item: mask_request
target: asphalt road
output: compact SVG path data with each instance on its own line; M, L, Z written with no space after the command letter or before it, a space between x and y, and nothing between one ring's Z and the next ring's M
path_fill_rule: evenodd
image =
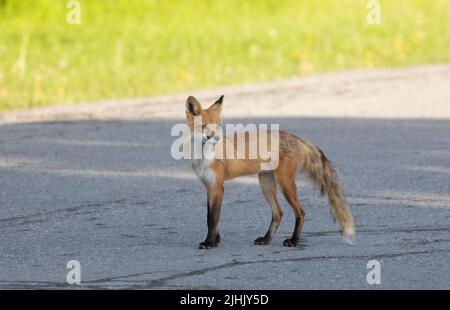
M0 288L12 289L31 288L47 288L218 289L325 289L450 288L450 120L421 120L317 118L240 119L244 122L279 123L282 128L293 132L317 144L334 163L357 224L357 240L354 246L343 244L337 226L331 219L326 200L299 175L299 196L306 211L306 220L301 245L296 248L284 248L281 241L290 236L293 226L293 214L282 199L285 216L272 244L267 246L255 246L252 241L264 233L270 220L270 211L263 198L255 177L247 177L227 184L221 222L222 244L214 250L198 250L197 245L206 235L205 192L186 161L176 161L170 156L171 128L179 119L136 121L84 121L0 125ZM78 260L81 265L81 286L69 286L66 282L68 260ZM381 267L381 284L369 285L366 280L368 260L379 260Z

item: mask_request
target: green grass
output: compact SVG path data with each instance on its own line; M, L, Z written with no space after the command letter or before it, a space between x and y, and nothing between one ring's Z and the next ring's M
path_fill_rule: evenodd
M450 58L450 0L380 0L382 7L382 25L367 25L367 0L181 0L80 0L82 9L81 25L69 25L66 21L66 0L0 0L0 110L109 98L150 96L210 86L265 81L340 69L403 66L427 63L447 62Z

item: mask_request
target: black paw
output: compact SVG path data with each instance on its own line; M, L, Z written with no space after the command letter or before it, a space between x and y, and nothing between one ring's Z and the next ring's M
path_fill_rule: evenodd
M260 237L254 240L254 242L255 245L266 245L270 244L270 242L271 240L267 238L263 237Z
M214 239L214 241L209 238L208 238L204 241L199 244L198 247L200 249L209 249L214 248L218 246L220 242L220 236L218 233Z
M210 240L205 240L205 241L200 243L198 248L201 249L208 249L216 247L220 244L219 243L218 241L214 242L208 241Z
M285 241L284 239L283 245L287 247L293 247L297 246L298 242L298 240L294 239L286 239Z

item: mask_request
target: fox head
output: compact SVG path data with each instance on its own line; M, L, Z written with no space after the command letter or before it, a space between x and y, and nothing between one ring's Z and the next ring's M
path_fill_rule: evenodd
M192 133L196 132L201 133L205 141L213 138L218 140L219 128L221 125L221 116L222 104L224 96L222 95L219 99L206 109L203 109L201 104L195 97L191 96L188 97L186 103L186 120L188 125L191 132Z

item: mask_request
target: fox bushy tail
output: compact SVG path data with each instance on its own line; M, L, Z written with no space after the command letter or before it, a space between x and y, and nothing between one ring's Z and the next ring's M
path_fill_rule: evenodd
M302 140L302 151L299 168L303 171L307 172L314 183L321 187L321 193L327 195L329 202L332 216L338 221L345 241L352 243L355 238L354 220L350 210L346 202L341 189L337 181L336 172L331 163L325 156L323 152L317 147Z

